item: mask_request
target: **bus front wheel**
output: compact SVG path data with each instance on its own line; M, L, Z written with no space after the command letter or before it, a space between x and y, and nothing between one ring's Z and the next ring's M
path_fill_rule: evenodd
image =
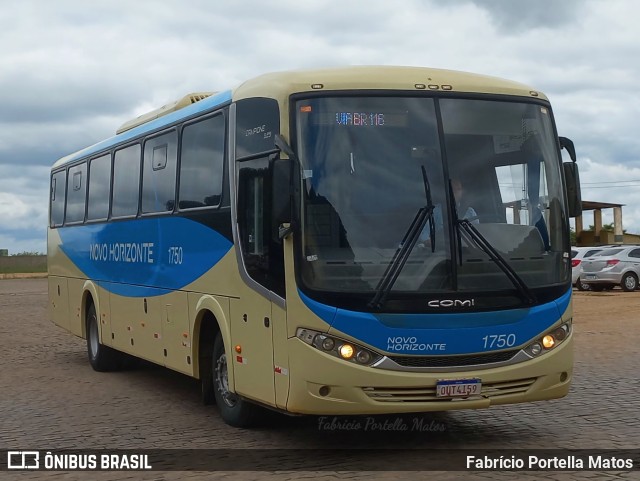
M100 343L98 321L95 307L92 303L87 310L87 323L86 336L88 356L91 365L94 370L100 372L105 372L117 370L121 367L121 358L118 351L111 348Z
M242 399L234 393L229 390L228 375L228 358L225 352L222 336L219 332L214 343L212 360L213 364L212 370L215 400L222 418L225 423L235 427L248 427L254 423L258 409L258 407Z

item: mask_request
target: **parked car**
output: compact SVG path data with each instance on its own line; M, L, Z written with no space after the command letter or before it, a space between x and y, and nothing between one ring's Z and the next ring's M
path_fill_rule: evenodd
M582 291L589 290L590 288L589 284L584 283L580 280L581 264L583 259L594 255L602 251L604 247L571 247L572 263L572 285Z
M625 291L633 291L637 289L639 285L640 273L640 246L621 246L613 248L607 248L592 256L584 258L581 263L581 271L580 276L581 282L588 284L592 290L600 291L618 285Z

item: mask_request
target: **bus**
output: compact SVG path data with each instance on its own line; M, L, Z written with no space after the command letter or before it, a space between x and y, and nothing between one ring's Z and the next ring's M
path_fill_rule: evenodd
M48 241L48 282L50 317L55 324L86 340L89 360L95 371L119 370L143 359L199 379L204 403L216 405L224 422L234 426L251 426L265 407L292 414L359 415L472 409L564 397L571 386L573 357L569 217L581 213L579 178L573 142L557 134L550 102L543 93L525 85L487 76L431 68L362 66L264 74L229 91L195 93L124 124L113 137L58 160L51 169Z

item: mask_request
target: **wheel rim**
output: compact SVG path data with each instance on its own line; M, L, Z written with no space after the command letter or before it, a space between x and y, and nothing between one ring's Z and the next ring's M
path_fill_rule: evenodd
M636 286L636 281L634 277L632 276L627 276L625 279L625 286L630 290L635 290Z
M90 321L89 331L90 341L91 357L96 358L99 347L99 339L97 323L94 316Z
M590 289L590 288L589 284L587 284L581 281L579 281L581 285L582 290L586 290L585 291Z
M237 396L229 391L228 374L226 355L224 353L217 359L215 370L215 382L217 391L219 392L225 404L229 407L234 407L237 403L238 399Z

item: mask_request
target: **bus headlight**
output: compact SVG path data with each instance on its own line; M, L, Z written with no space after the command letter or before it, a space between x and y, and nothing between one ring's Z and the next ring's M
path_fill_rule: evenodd
M321 351L343 360L365 366L372 365L383 357L382 356L368 349L351 342L313 330L302 328L298 328L296 335L299 339Z
M344 344L339 348L339 352L342 357L342 358L347 360L352 358L354 354L354 347L349 344Z
M540 337L530 344L523 350L532 357L536 357L555 348L563 342L569 335L571 331L572 320L570 319L569 321Z

